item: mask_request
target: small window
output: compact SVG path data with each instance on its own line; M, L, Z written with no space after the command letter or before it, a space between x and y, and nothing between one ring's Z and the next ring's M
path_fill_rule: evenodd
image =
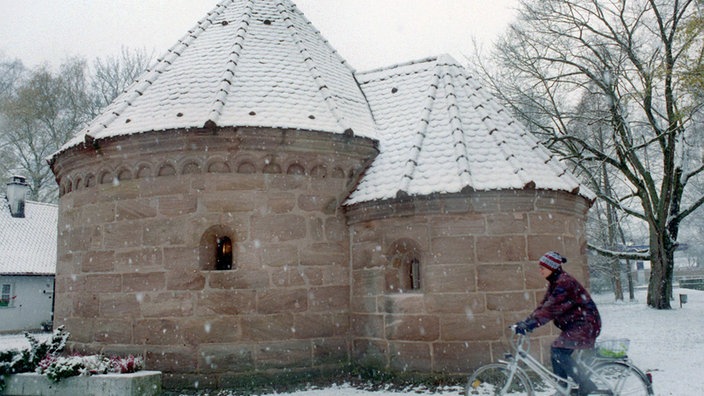
M201 238L199 250L199 260L201 269L206 270L230 270L236 267L236 242L233 231L225 226L217 225L209 228L204 232Z
M230 238L226 236L222 236L217 238L216 245L216 270L227 270L232 269L232 242Z
M14 299L14 297L12 294L12 285L10 284L3 284L1 285L0 296L0 307L12 307L12 303Z
M421 289L421 271L420 250L417 244L413 240L404 239L395 242L392 246L389 253L389 260L386 271L386 291L392 293L399 293L413 291L417 291Z

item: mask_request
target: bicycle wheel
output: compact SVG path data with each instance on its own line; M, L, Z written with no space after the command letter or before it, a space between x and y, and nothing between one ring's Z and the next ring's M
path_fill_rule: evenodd
M615 395L653 395L652 385L647 376L638 369L626 362L614 361L599 364L593 368L595 374L592 379L600 390L610 390Z
M533 395L532 388L527 377L521 369L517 369L517 371L510 377L510 371L507 364L497 363L492 363L479 368L469 377L466 389L466 396L477 395L487 396L502 395Z

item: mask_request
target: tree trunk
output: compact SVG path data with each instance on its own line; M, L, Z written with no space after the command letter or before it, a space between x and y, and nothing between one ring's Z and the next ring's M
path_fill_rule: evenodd
M635 294L633 278L633 273L631 269L631 262L628 258L626 261L626 272L627 280L629 295L629 301L633 302L635 299Z
M621 267L620 260L617 256L610 259L611 263L610 267L611 267L610 271L612 280L612 284L614 289L614 296L616 301L623 301L624 297L623 288L621 278Z
M672 309L670 304L672 293L672 288L674 261L674 251L675 247L669 240L667 231L656 230L651 232L650 250L651 262L651 273L648 288L647 305L657 309Z

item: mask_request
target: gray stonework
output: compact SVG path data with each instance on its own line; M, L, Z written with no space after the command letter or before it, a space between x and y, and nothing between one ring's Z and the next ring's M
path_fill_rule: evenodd
M568 271L584 282L588 282L584 228L588 201L568 193L522 190L515 191L479 192L419 198L401 198L392 202L374 203L352 208L348 213L352 241L351 332L354 358L364 363L394 370L410 370L423 372L462 373L501 357L507 350L504 342L510 325L523 318L535 307L545 291L545 280L540 277L535 263L546 250L557 250L569 257ZM389 290L386 275L399 253L398 243L401 239L413 247L420 264L420 290ZM544 353L549 341L550 328L539 330Z
M466 372L502 354L506 326L525 316L545 290L534 263L547 250L558 250L570 259L568 270L585 282L586 268L584 224L589 202L574 194L531 190L479 192L409 198L344 207L342 203L377 150L374 141L349 136L266 129L193 130L142 134L102 141L93 147L69 149L59 155L53 165L61 193L55 324L67 326L73 351L144 355L148 369L163 371L165 388L186 386L225 387L245 374L325 370L353 363L402 371L454 373ZM233 269L214 269L212 239L224 235L233 241ZM405 277L415 258L417 287Z

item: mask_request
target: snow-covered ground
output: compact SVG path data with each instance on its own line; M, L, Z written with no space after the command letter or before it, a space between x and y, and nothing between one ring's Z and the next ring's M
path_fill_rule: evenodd
M602 336L606 338L627 338L631 340L629 354L635 364L643 370L652 372L655 395L697 396L704 395L704 323L704 292L684 289L675 289L675 298L672 310L660 311L648 308L645 304L645 291L638 291L635 303L614 303L612 295L602 295L594 296L602 315L603 325ZM368 391L357 389L347 384L340 384L321 389L313 389L284 394L288 396L395 396L412 394L421 396L426 395L462 395L460 388L446 388L435 392L419 389L404 391ZM0 350L27 347L27 343L22 335L0 337ZM688 294L688 303L680 308L678 298L680 293ZM222 392L217 396L225 396Z

